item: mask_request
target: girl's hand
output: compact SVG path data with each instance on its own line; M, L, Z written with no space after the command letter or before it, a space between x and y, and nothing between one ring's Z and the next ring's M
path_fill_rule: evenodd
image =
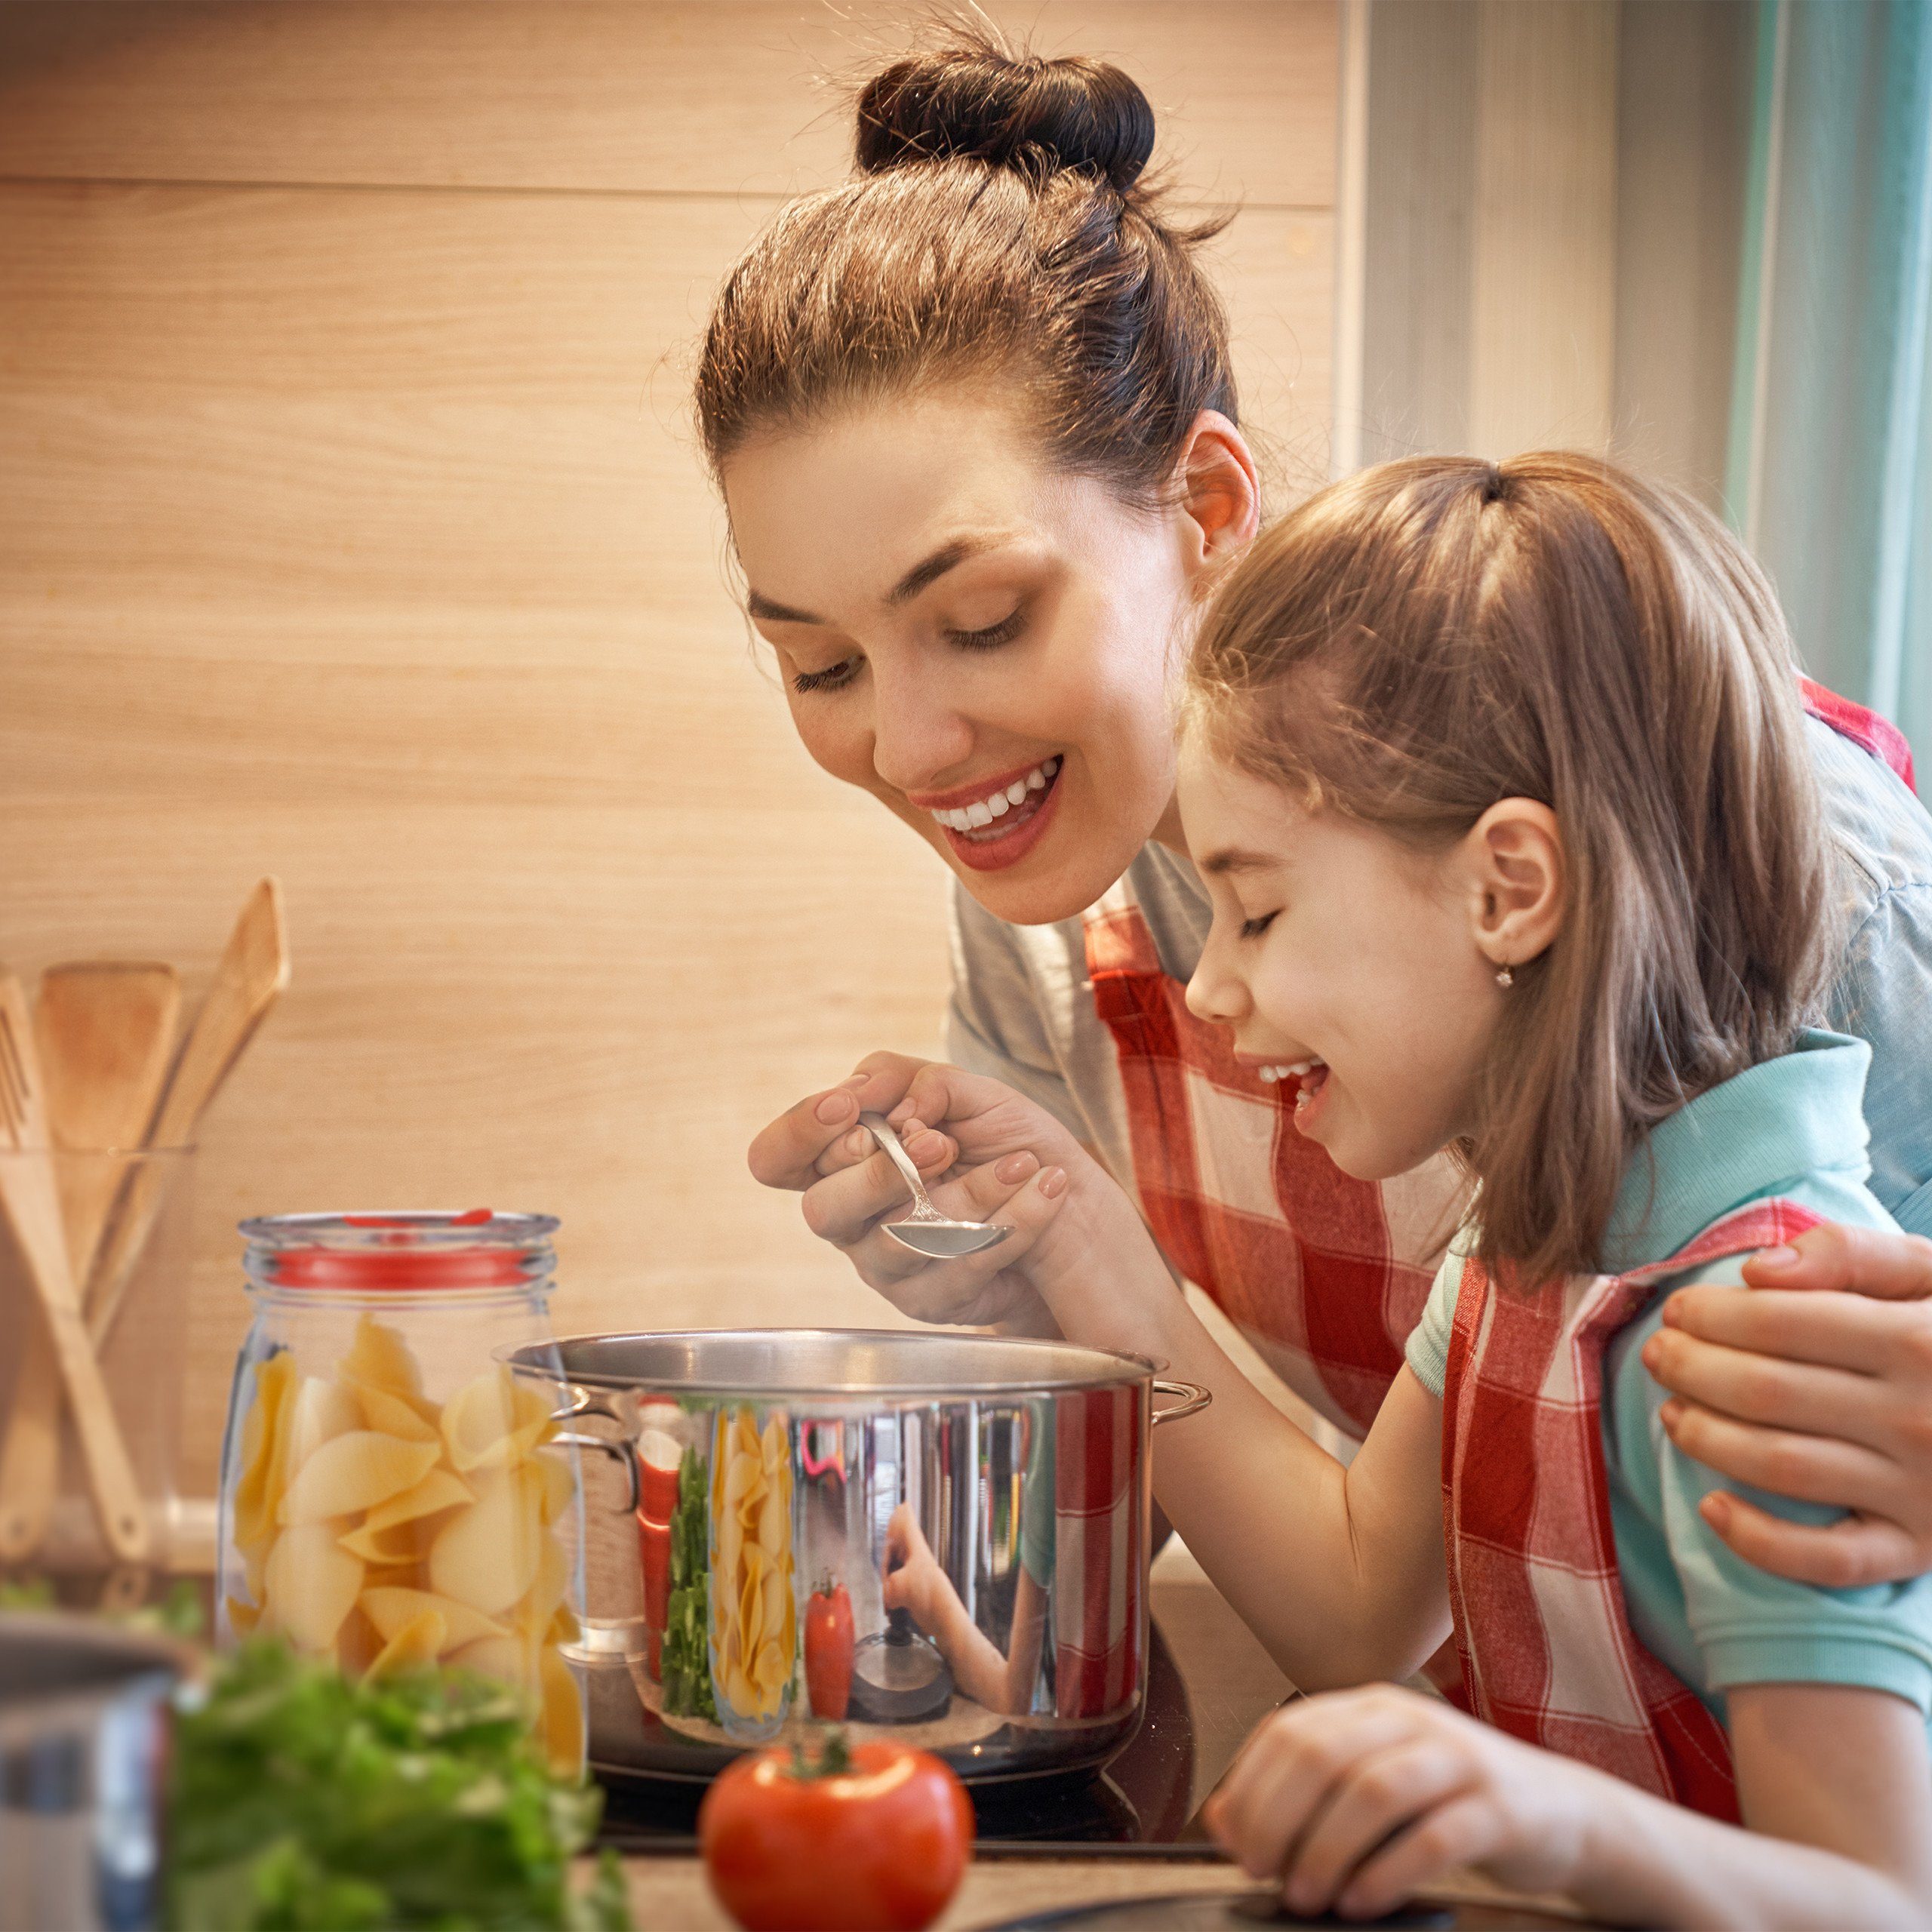
M947 1610L958 1604L958 1596L938 1563L909 1504L901 1503L895 1510L888 1524L886 1552L887 1566L881 1589L883 1605L889 1611L902 1607L908 1610L924 1634L936 1635L945 1624Z
M1843 1587L1906 1580L1932 1569L1932 1242L1918 1236L1826 1224L1806 1232L1789 1247L1755 1256L1743 1270L1750 1287L1699 1284L1678 1291L1664 1306L1664 1328L1646 1346L1645 1365L1678 1399L1665 1405L1662 1418L1674 1442L1687 1454L1730 1478L1778 1494L1841 1508L1851 1512L1826 1527L1792 1523L1733 1495L1706 1498L1706 1520L1740 1555L1762 1569L1814 1585Z
M1329 1911L1364 1918L1388 1912L1415 1890L1459 1867L1472 1867L1514 1890L1566 1892L1586 1878L1592 1819L1604 1813L1607 1777L1524 1744L1417 1692L1383 1684L1297 1700L1259 1727L1204 1810L1208 1830L1251 1877L1278 1881L1287 1907L1309 1916Z
M903 1055L872 1054L845 1083L800 1103L766 1128L751 1144L750 1171L764 1185L802 1192L804 1217L813 1232L848 1254L862 1279L909 1315L924 1322L1013 1327L1044 1336L1057 1332L1022 1262L1036 1235L1053 1220L1066 1188L1068 1161L1088 1158L1059 1121L1000 1084ZM1016 1234L980 1255L949 1262L927 1261L902 1247L881 1228L908 1204L905 1182L857 1119L861 1109L884 1112L894 1124L940 1212L959 1218L1013 1225ZM943 1120L949 1132L939 1133L923 1124L923 1120Z

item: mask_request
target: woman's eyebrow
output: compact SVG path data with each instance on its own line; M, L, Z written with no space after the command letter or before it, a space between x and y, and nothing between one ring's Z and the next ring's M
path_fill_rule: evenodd
M1004 534L989 534L960 537L945 544L907 571L887 593L884 601L888 606L899 606L909 601L961 563L1001 546L1009 540ZM746 606L751 617L771 622L822 625L826 620L780 603L754 589L748 592Z
M771 622L819 625L825 620L783 605L766 597L754 589L747 592L746 606L749 614L755 619Z
M958 538L940 548L907 571L888 594L885 601L888 605L897 606L908 601L959 564L998 546L1004 539L990 535Z

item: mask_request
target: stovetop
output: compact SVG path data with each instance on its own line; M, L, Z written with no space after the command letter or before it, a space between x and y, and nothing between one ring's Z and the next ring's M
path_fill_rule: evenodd
M969 1786L977 1820L977 1855L1128 1857L1181 1859L1212 1856L1198 1810L1254 1725L1291 1693L1289 1686L1233 1611L1182 1551L1170 1549L1155 1567L1148 1694L1140 1729L1102 1770ZM692 1851L701 1788L667 1781L599 1774L607 1798L600 1841L626 1854Z

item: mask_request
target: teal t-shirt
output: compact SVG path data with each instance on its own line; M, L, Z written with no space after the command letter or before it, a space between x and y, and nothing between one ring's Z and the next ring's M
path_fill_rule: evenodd
M1604 1351L1602 1421L1616 1549L1629 1620L1637 1637L1723 1720L1724 1690L1735 1684L1792 1681L1851 1685L1893 1692L1932 1716L1932 1578L1857 1589L1825 1589L1772 1576L1737 1557L1703 1521L1697 1506L1705 1494L1727 1488L1790 1520L1825 1523L1839 1513L1734 1484L1678 1451L1663 1429L1660 1413L1668 1393L1644 1369L1640 1351L1660 1324L1662 1302L1687 1279L1738 1282L1742 1257L1666 1280ZM1751 1069L1701 1095L1651 1131L1626 1174L1605 1238L1603 1268L1618 1272L1666 1258L1718 1219L1756 1199L1780 1195L1835 1222L1884 1229L1895 1225L1870 1191L1862 1099L1871 1051L1863 1041L1814 1031L1792 1053ZM1407 1364L1432 1393L1442 1394L1461 1257L1451 1250L1407 1347Z

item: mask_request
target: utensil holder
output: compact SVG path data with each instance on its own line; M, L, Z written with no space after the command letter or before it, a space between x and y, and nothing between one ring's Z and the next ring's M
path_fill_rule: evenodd
M192 1148L141 1151L0 1151L0 1162L51 1161L69 1234L93 1220L102 1229L92 1257L75 1255L75 1274L112 1408L138 1482L156 1568L174 1567L191 1549L183 1534L179 1467L192 1260ZM0 1229L0 1444L5 1444L23 1403L58 1413L46 1527L36 1549L19 1561L20 1570L56 1575L111 1570L116 1561L103 1535L66 1391L49 1355L36 1344L43 1316L11 1231ZM115 1231L125 1224L131 1234L117 1241Z

